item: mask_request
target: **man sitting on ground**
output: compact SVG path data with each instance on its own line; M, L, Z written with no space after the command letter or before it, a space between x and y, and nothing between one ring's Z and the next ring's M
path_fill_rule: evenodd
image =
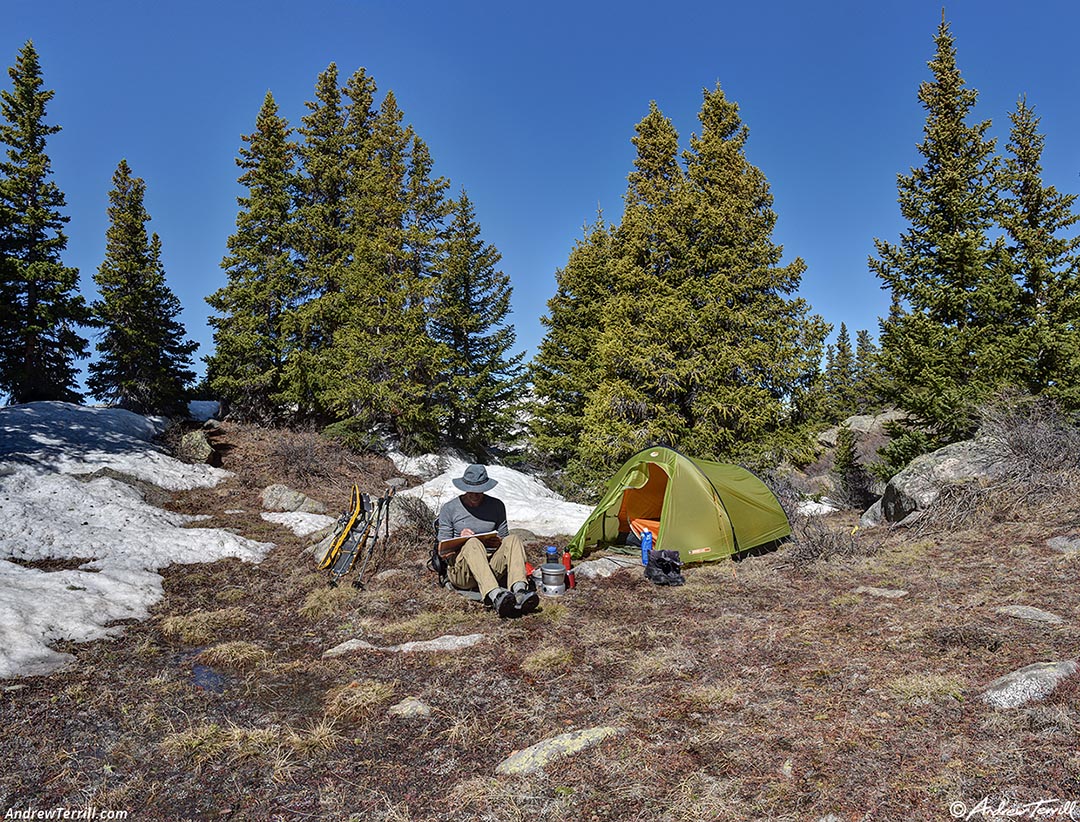
M447 567L447 576L455 587L463 590L478 589L485 603L503 617L531 612L539 603L538 594L528 589L525 567L527 557L521 537L509 535L505 505L502 501L485 493L496 485L497 481L489 478L484 465L473 464L466 469L462 478L453 480L454 485L464 493L442 506L438 519L438 538L440 542L457 537L469 537ZM481 540L474 535L496 532L495 536Z

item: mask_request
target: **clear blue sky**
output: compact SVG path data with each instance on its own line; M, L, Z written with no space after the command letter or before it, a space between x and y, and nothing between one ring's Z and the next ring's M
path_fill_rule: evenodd
M121 157L147 182L146 205L162 241L167 276L184 307L183 322L205 356L212 346L204 297L225 283L220 264L237 212L236 153L269 89L292 126L298 125L319 72L336 61L342 80L363 65L383 92L390 88L455 192L467 189L486 239L499 249L514 286L513 315L520 347L533 354L544 332L539 320L573 243L600 206L609 222L620 219L634 127L654 99L686 141L696 128L702 89L720 82L750 128L749 159L767 174L779 219L774 239L809 265L800 292L828 322L875 333L889 302L865 264L875 237L896 240L903 228L896 202L896 175L918 165L924 115L916 99L942 12L941 0L847 0L843 2L543 2L332 0L237 2L114 0L5 0L0 9L0 62L9 67L26 39L34 39L47 87L56 91L48 119L64 129L49 142L55 181L66 194L69 214L67 264L80 267L87 296L103 253L110 179ZM1068 193L1080 190L1080 63L1075 59L1080 3L1060 1L964 0L946 5L965 81L980 92L975 116L991 120L1002 151L1016 100L1023 93L1043 120L1045 181Z

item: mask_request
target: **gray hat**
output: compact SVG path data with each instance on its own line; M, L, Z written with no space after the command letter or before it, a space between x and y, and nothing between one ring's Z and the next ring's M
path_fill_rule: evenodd
M462 478L452 480L453 484L459 489L467 493L481 493L490 490L497 484L496 480L489 478L485 466L478 464L473 464L467 467Z

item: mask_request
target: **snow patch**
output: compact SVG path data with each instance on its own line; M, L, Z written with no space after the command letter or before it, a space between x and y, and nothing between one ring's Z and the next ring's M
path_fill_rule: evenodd
M264 520L285 526L301 537L318 532L334 524L336 520L332 517L324 515L301 512L264 512L260 515Z
M271 547L219 529L186 527L204 517L187 516L148 505L136 487L104 476L86 482L76 478L106 467L170 490L213 486L230 474L204 465L186 465L166 455L153 441L164 422L117 409L83 407L65 403L45 402L0 408L0 520L5 526L0 535L0 678L45 674L73 664L73 656L54 651L49 645L59 640L88 641L119 634L118 619L144 619L162 595L162 578L156 571L173 563L211 562L227 556L257 563ZM84 560L75 570L46 571L21 564L47 559Z

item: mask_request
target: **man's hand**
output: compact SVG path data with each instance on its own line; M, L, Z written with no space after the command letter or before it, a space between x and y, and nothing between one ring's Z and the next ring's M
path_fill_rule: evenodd
M461 531L460 536L465 537L470 537L475 535L475 533L472 529L466 528Z

